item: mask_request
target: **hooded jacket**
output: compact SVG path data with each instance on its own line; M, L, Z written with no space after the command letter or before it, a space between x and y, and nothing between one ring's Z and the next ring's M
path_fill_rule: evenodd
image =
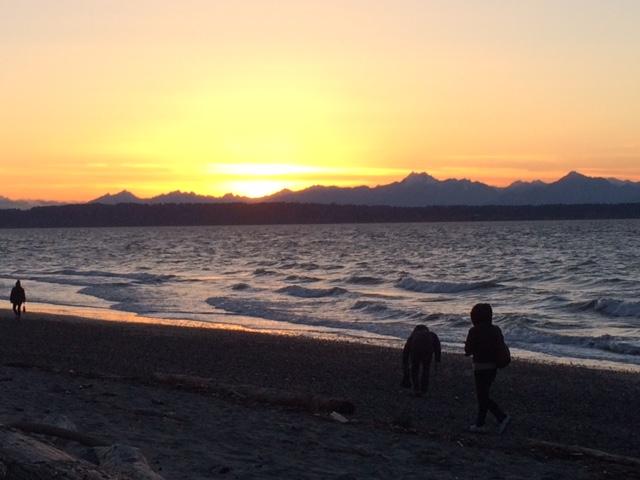
M26 297L24 289L19 285L17 285L12 288L10 296L10 302L14 304L20 304L26 302Z
M479 322L470 329L465 344L465 355L472 355L474 364L492 364L495 369L495 362L504 342L503 334L500 328L492 324L490 320L483 322Z
M437 362L441 362L441 345L438 336L423 325L418 325L413 331L405 344L403 351L403 365L408 365L410 359L431 359L432 354Z

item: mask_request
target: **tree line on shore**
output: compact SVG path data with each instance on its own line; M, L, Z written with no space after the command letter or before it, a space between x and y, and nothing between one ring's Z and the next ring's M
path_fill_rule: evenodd
M613 219L640 218L640 203L626 204L513 206L442 206L408 207L286 203L262 203L256 204L233 203L229 204L161 204L157 205L129 204L108 205L100 204L90 204L38 207L27 210L8 209L0 211L0 228L17 228L171 226L236 225L282 224L380 223L492 221L557 220L582 219Z

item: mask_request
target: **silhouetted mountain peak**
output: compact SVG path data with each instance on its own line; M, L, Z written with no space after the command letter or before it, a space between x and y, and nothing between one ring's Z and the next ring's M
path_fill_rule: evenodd
M438 183L438 180L433 177L425 172L411 172L409 175L399 182L400 183L405 185L409 185L430 184Z
M506 188L514 188L533 186L540 186L545 185L545 182L544 182L540 180L526 181L520 180L516 180L507 187Z
M102 203L106 204L129 203L137 203L142 200L136 196L132 193L127 190L123 190L115 194L108 193L87 203Z
M563 177L559 179L556 183L559 183L569 181L571 181L593 180L593 178L592 177L588 177L576 171L571 171Z

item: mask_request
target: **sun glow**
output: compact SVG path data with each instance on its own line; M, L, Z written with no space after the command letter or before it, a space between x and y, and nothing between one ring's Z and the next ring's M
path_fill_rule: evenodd
M405 169L365 167L332 167L305 165L283 164L247 163L229 164L210 164L207 169L207 174L218 180L218 189L222 188L226 193L231 192L236 194L253 198L272 194L283 189L298 190L314 185L350 186L375 183L386 183L400 178L408 173Z
M0 196L60 200L86 200L124 188L147 196L185 188L209 196L233 193L255 196L285 188L296 189L318 184L347 186L379 184L397 180L412 171L425 171L438 178L465 178L504 185L518 179L554 179L570 170L622 178L639 178L640 63L638 59L640 2L608 2L581 0L578 18L569 1L501 2L375 2L327 0L323 2L245 0L240 2L187 1L182 4L161 0L126 2L46 1L0 2L0 106L0 173L5 179Z
M300 184L294 181L272 180L241 180L237 181L233 181L223 182L228 192L232 192L237 195L252 198L256 198L266 196L275 193L284 189L296 189L301 188Z

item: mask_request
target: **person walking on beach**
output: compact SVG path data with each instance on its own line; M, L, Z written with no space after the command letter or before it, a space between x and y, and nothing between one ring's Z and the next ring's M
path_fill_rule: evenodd
M421 396L427 393L429 384L429 377L432 358L435 357L436 366L441 360L441 347L439 339L437 335L429 330L427 326L423 325L417 325L407 340L403 350L403 387L408 388L413 386L413 390L416 396Z
M21 284L20 280L17 280L15 285L12 289L10 295L10 300L16 319L19 319L21 316L21 310L23 305L26 301L26 296L25 291Z
M465 344L465 355L473 357L474 378L478 404L478 412L476 422L470 428L470 432L486 432L485 421L488 410L494 415L499 425L498 432L503 433L511 419L490 397L490 388L496 377L498 367L506 366L511 359L500 328L492 324L492 307L486 303L479 303L473 307L470 314L473 325L469 331Z

